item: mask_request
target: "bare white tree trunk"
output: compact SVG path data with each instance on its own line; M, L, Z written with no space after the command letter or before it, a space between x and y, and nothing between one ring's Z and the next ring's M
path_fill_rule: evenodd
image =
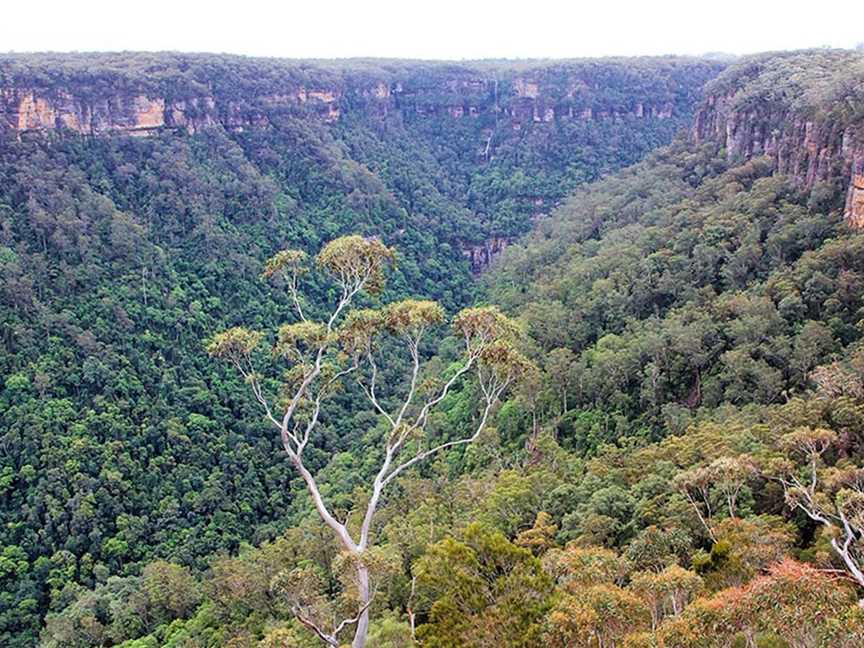
M366 566L360 563L357 568L357 576L358 598L361 605L364 608L358 620L354 637L352 644L352 648L365 648L369 626L369 609L371 601L370 594L369 572Z
M800 479L794 472L779 477L789 504L805 513L810 519L836 531L837 535L831 539L830 545L842 560L848 572L860 587L864 587L864 567L859 546L864 538L864 526L854 522L856 518L847 514L838 495L831 498L820 498L816 488L819 482L819 460L836 439L835 433L816 435L819 431L815 431L810 438L796 439L797 445L792 448L805 452L809 460L809 478ZM864 469L857 468L845 486L859 496L864 494ZM864 608L864 598L858 603Z
M407 607L407 611L412 639L416 641L416 617L414 607L414 602L416 590L416 585L417 577L412 575L411 585L411 589Z

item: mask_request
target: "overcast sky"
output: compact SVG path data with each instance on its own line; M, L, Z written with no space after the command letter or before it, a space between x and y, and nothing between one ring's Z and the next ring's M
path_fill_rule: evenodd
M4 0L0 15L0 51L84 51L163 50L221 52L252 55L308 58L385 57L452 59L600 56L604 55L693 54L719 51L737 53L824 46L851 47L864 40L860 16L861 0L721 0L645 0L638 2L615 0L517 0L431 0L420 2L412 0L204 0L41 0L33 3Z

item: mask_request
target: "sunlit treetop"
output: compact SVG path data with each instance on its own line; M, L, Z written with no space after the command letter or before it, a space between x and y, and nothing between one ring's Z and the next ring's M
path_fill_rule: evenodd
M376 309L357 309L348 313L338 330L338 339L343 348L347 353L352 354L365 352L370 346L374 337L382 328L384 321L383 311Z
M506 373L523 378L531 374L536 368L530 360L520 352L509 342L502 340L496 340L486 345L480 354L480 361L483 366L495 372Z
M485 345L497 340L506 340L518 337L520 330L517 324L501 312L499 308L495 306L466 308L456 315L453 321L454 331L464 337L469 345Z
M390 304L384 309L383 318L388 330L394 333L407 333L414 336L420 331L431 326L440 325L444 320L444 309L437 303L430 300L421 300L408 299Z
M363 288L370 293L375 294L383 290L386 268L395 262L395 251L376 238L365 238L359 235L348 235L333 240L320 251L316 258L317 264L331 275L340 285L353 289Z
M831 430L825 429L800 428L781 437L781 446L790 453L798 453L802 454L809 459L823 454L837 439L837 434Z
M242 327L234 327L212 336L206 348L207 352L214 357L228 360L236 364L251 354L260 343L263 337L263 333Z
M262 273L263 278L268 279L283 272L300 274L306 271L304 265L309 257L304 251L288 249L279 252L272 257L265 263L265 267Z
M295 323L282 325L278 331L277 341L274 351L277 355L290 358L305 350L309 351L319 348L327 343L333 336L321 322L302 321Z

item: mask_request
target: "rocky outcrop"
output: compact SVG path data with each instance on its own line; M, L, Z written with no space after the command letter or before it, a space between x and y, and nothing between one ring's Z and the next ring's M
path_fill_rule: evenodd
M462 251L464 256L468 259L472 272L479 273L489 267L492 263L506 248L512 241L507 237L494 236L480 244L464 246Z
M848 222L853 226L857 228L864 228L864 174L854 174L848 192L845 212L845 216Z
M397 83L392 94L398 106L407 112L427 116L445 113L453 118L474 117L491 114L508 122L515 129L520 129L524 124L553 122L557 120L580 120L585 121L632 118L641 119L669 119L676 113L675 104L666 95L646 96L635 93L627 100L610 101L597 97L597 90L578 77L567 79L562 92L560 79L551 82L528 76L518 76L505 82L492 78L478 78L447 80L443 85L446 96L442 97L441 88L429 85L416 87L408 83Z
M105 97L97 101L83 102L71 92L62 90L50 93L32 88L6 88L0 94L2 120L4 129L18 134L36 131L63 129L88 134L110 130L122 130L134 134L141 131L149 131L165 126L165 101L161 98L151 98L144 95L114 96Z
M696 113L693 128L693 137L696 142L715 142L722 146L730 160L744 160L760 156L768 156L773 162L776 173L790 176L800 188L807 190L812 189L820 181L831 181L838 177L848 178L845 218L850 225L864 228L864 130L857 124L844 124L830 118L806 116L783 106L752 104L738 106L734 92L707 97Z
M625 102L596 102L591 99L591 88L583 81L576 79L569 82L564 93L549 92L549 88L544 89L539 81L524 77L517 77L512 84L513 95L503 110L516 128L527 122L539 123L560 120L597 120L630 118L641 119L670 119L675 113L674 102L657 97L653 100L641 100L637 95Z

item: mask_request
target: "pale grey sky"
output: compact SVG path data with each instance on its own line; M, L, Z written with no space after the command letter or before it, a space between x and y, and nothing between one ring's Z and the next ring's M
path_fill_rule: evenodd
M221 52L265 56L335 58L359 56L450 59L602 56L606 55L695 54L716 51L737 53L824 46L851 47L864 40L859 0L725 0L561 1L539 0L426 0L205 0L42 0L31 3L4 0L0 16L0 51L80 51L167 50Z

